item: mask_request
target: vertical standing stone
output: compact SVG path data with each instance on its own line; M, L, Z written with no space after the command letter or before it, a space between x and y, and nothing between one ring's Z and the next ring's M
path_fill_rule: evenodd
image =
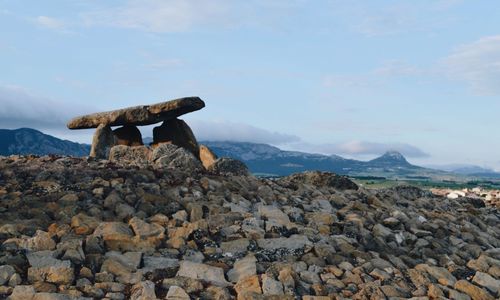
M216 154L211 151L207 146L203 145L200 144L199 149L199 158L201 161L205 169L207 169L213 164L214 164L217 159L217 158Z
M97 128L94 134L91 148L90 157L101 159L108 159L110 150L115 144L115 138L113 132L110 127L111 126L101 124Z
M133 125L125 125L125 126L115 129L113 132L116 138L116 145L135 146L142 146L143 144L142 137L141 133L137 127Z
M195 157L199 158L199 147L195 137L192 131L188 125L182 120L176 119L171 119L173 120L164 121L162 125L154 128L153 131L153 146L163 143L171 143L175 145L186 149L195 155Z

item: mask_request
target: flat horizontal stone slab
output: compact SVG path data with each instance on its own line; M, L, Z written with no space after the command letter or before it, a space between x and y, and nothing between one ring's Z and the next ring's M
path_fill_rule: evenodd
M149 125L176 118L184 114L202 109L206 104L198 97L187 97L150 105L145 105L126 108L107 112L103 112L91 114L74 118L66 126L70 129L82 129L97 128L100 124L112 126L135 125Z

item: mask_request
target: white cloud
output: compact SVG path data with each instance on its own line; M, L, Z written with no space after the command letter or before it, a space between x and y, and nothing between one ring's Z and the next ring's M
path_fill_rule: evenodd
M447 57L442 62L446 74L452 79L465 82L473 91L479 94L490 95L496 95L500 94L500 35L479 38L477 41L459 46Z
M189 125L193 130L198 140L221 141L234 141L262 143L277 145L301 141L300 138L294 135L275 132L246 124L227 121L217 121L193 120L189 121Z
M417 158L430 157L427 153L415 146L404 143L383 143L364 141L347 141L347 142L327 144L321 144L297 143L288 145L289 148L302 151L327 154L332 155L330 154L344 155L352 157L377 156L389 151L396 151L408 157Z
M167 69L179 67L186 65L184 61L180 59L159 59L154 61L153 61L144 65L145 67L153 69Z
M372 71L372 74L376 76L394 77L409 76L422 75L425 71L419 68L404 61L398 60L391 60L385 62L379 67Z
M418 67L401 60L390 60L384 62L377 68L363 72L351 74L328 74L323 76L322 81L322 85L327 88L349 87L350 88L379 88L385 81L397 78L416 77L426 75L433 75L433 70Z
M117 27L137 29L153 32L181 32L191 29L193 26L205 24L208 22L217 22L226 13L229 1L223 0L205 1L183 0L129 0L126 4L120 7L104 9L96 12L90 13L84 15L85 22L89 25L109 25Z
M454 16L450 13L451 9L455 7L463 1L459 0L423 0L419 1L407 0L391 1L384 3L374 1L354 0L347 1L339 0L331 0L331 9L336 19L342 20L346 26L355 32L370 37L377 37L420 32L431 33L441 28L447 27L456 22Z
M52 129L59 129L64 130L66 122L71 118L92 111L87 107L71 103L59 101L34 95L25 89L15 86L0 86L0 128L14 128L27 127L41 130Z
M46 16L39 16L35 18L35 20L36 24L42 27L53 30L57 30L61 31L65 30L66 27L65 23L55 18Z
M266 27L275 29L275 25L289 19L291 12L297 11L306 3L301 0L250 0L246 1L212 0L128 0L125 4L117 7L109 7L80 14L85 24L89 26L99 25L133 29L159 33L183 32L195 29L204 29L216 26L220 28L231 28L243 26Z

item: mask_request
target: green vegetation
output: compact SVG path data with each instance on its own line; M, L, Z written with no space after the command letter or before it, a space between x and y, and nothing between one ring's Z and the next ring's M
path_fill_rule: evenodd
M419 187L424 189L439 188L459 189L468 188L481 187L485 189L500 189L500 181L484 180L457 181L451 180L443 180L421 179L416 178L394 179L390 179L382 177L370 176L352 176L352 180L358 184L368 188L387 188L399 185L410 185Z

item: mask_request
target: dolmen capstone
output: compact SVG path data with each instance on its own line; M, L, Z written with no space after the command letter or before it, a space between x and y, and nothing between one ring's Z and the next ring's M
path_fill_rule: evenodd
M70 120L66 127L70 129L87 129L96 128L93 138L91 149L89 156L98 159L108 159L112 161L145 164L151 163L165 167L184 167L192 170L205 169L220 173L231 173L235 175L245 175L249 172L241 162L235 160L230 171L227 166L229 159L219 159L207 146L199 145L190 127L182 120L177 118L185 114L199 110L205 107L205 102L198 97L186 97L155 104L138 106L80 116ZM153 127L153 142L148 146L144 145L141 133L137 126L151 125L162 122L161 126Z

